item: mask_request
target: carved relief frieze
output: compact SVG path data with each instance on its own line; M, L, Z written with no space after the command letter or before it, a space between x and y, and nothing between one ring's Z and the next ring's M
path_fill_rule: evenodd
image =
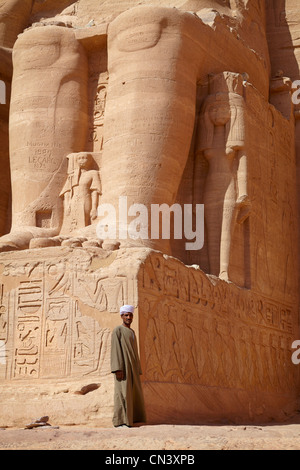
M286 392L295 386L297 378L296 371L291 362L291 346L296 330L296 306L274 301L254 292L239 288L230 283L223 282L212 276L205 276L203 272L192 267L183 269L182 265L175 259L153 254L140 275L140 308L144 316L141 329L146 374L145 381L152 381L196 384L225 387L239 387L249 390L262 390Z

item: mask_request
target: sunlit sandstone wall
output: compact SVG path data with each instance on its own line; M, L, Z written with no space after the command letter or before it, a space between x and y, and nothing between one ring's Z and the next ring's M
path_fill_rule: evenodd
M1 0L0 6L0 80L4 81L6 89L6 104L0 106L0 139L1 143L0 156L1 175L0 186L0 235L9 232L11 221L11 187L9 157L9 135L8 126L11 89L12 71L12 49L16 40L18 35L27 27L33 4L33 0Z
M249 82L244 88L245 106L245 129L246 141L248 193L251 205L249 218L242 224L236 223L233 228L230 269L231 278L237 285L247 287L276 296L297 296L297 258L298 254L297 233L298 229L297 218L296 171L294 137L294 120L291 108L291 97L289 88L282 94L284 102L289 104L290 114L286 117L263 97ZM194 143L179 193L178 202L186 201L187 187L194 187L194 198L191 196L188 202L203 200L203 191L207 169L207 163ZM210 272L207 246L208 238L206 232L204 248L200 252L184 251L182 246L174 246L174 254L189 264L199 264L205 272ZM200 90L201 96L199 110L207 94ZM198 172L194 170L196 164Z
M280 74L291 79L292 82L300 80L300 66L299 35L300 13L298 1L292 0L278 0L275 2L267 1L267 27L269 47L272 66L272 77ZM295 125L295 138L296 154L297 176L297 181L298 219L299 221L300 209L300 138L299 104L294 107Z
M1 253L0 258L0 388L1 392L0 413L0 426L24 426L36 416L47 415L52 424L65 424L110 425L113 411L113 378L110 372L110 338L112 329L120 323L119 307L124 304L138 305L137 290L137 275L141 261L148 254L134 250L129 252L123 250L109 251L86 246L74 248L64 247L30 250L14 253ZM134 329L138 332L138 310L136 310ZM81 393L82 387L90 387L90 393Z
M148 1L137 2L137 0L105 2L101 1L88 0L79 3L66 0L59 2L52 0L44 2L29 0L23 1L17 0L1 1L1 36L4 47L12 47L18 35L26 26L38 21L49 22L53 20L59 23L60 19L69 25L77 28L77 32L83 29L101 25L106 26L121 13L138 5L150 6ZM250 7L247 2L204 0L187 1L181 0L167 0L163 2L154 0L150 3L155 7L175 7L180 11L198 12L202 9L213 8L223 14L228 15L221 19L219 13L211 15L210 10L204 10L204 15L207 26L203 32L203 39L207 36L208 42L211 33L210 29L220 28L220 34L224 23L223 33L226 35L230 30L233 34L227 37L234 36L242 39L243 44L248 44L248 51L255 50L257 58L256 68L251 66L252 61L245 58L245 64L241 64L241 71L247 69L249 65L252 70L251 75L257 76L252 78L258 88L262 87L265 94L267 89L266 73L268 69L267 47L264 35L264 9L260 2L251 2ZM206 74L217 70L212 56L211 63L201 65L201 77L205 80ZM239 41L235 41L237 48L233 56L243 62L243 54L239 53ZM9 231L10 213L8 212L7 220L3 222L3 232ZM106 86L107 79L103 76L102 81ZM7 133L4 146L8 146ZM13 27L8 27L9 22L13 23ZM199 56L196 61L204 61ZM266 66L261 68L264 60ZM9 177L4 179L9 182ZM10 192L8 187L6 194ZM97 130L92 137L96 136ZM200 27L199 34L202 35ZM106 137L109 139L109 132ZM231 20L232 15L235 19ZM101 134L100 139L104 138Z
M151 253L141 268L138 279L139 283L140 339L142 363L144 370L143 380L149 420L153 422L165 422L178 423L225 420L236 422L263 422L272 418L283 420L294 410L298 395L298 370L291 360L291 343L297 331L297 303L288 300L279 301L253 290L244 290L213 277L208 277L201 271L192 267L188 268L177 260L158 253Z
M120 321L119 306L127 302L137 306L133 327L139 339L147 411L149 422L194 423L225 420L237 422L261 422L275 419L284 420L295 411L298 393L298 367L291 362L291 346L297 331L297 303L287 299L278 300L253 290L247 290L205 274L198 267L188 267L176 259L148 249L133 249L110 251L90 247L56 248L1 254L0 303L0 373L1 381L0 426L21 426L31 421L33 417L48 414L51 424L78 424L97 425L110 424L113 406L113 382L110 372L110 332ZM84 387L90 387L90 393L84 393Z
M234 224L230 239L229 283L206 275L211 273L207 240L201 252L185 252L183 243L175 242L169 252L185 263L200 265L189 268L177 260L149 250L104 250L80 239L64 246L1 254L0 365L2 408L0 425L19 424L46 413L58 424L100 423L110 419L112 411L112 381L109 371L109 339L112 328L121 321L118 312L121 303L133 303L137 307L134 327L139 335L147 409L150 422L196 422L223 418L237 421L281 419L296 408L298 368L291 363L291 344L298 334L296 166L294 148L294 128L289 85L280 74L271 87L273 91L269 104L269 78L273 74L277 47L271 48L272 74L264 26L264 2L254 1L152 1L152 11L148 1L106 2L87 0L78 4L51 0L44 3L35 2L29 23L45 18L56 23L31 29L19 37L18 48L26 43L26 38L45 37L51 44L51 30L58 37L69 38L84 70L75 87L76 74L72 65L72 97L83 107L82 126L70 106L67 111L75 123L73 143L67 134L67 152L95 151L103 186L102 201L115 202L122 193L136 202L158 202L203 203L207 164L203 158L204 151L219 150L203 147L201 135L205 103L215 94L209 85L212 73L221 80L221 92L237 104L229 109L244 108L235 144L226 156L245 150L248 205L246 219L240 224ZM21 101L15 100L12 123L15 134L11 149L23 149L17 124L23 118ZM56 67L50 67L38 84L42 93L52 90L51 96L56 100L55 81L45 85ZM17 62L15 96L21 95L24 64ZM56 141L51 126L60 131L64 112L57 121L51 117L47 138ZM56 199L67 174L66 160L56 190L47 194ZM225 72L237 84L225 93L221 76ZM215 7L228 18L206 10L197 17L183 11L198 11L204 7ZM88 395L76 394L84 385L102 385ZM228 110L217 107L221 114L222 127L228 122ZM21 205L25 200L14 179L14 191ZM23 103L42 103L30 84L32 100ZM239 22L230 17L229 6L236 9ZM120 13L143 2L145 8ZM65 157L54 144L57 161ZM60 18L75 29L58 25ZM65 104L73 101L60 94ZM35 111L34 118L38 122L39 113ZM22 406L27 393L27 407Z

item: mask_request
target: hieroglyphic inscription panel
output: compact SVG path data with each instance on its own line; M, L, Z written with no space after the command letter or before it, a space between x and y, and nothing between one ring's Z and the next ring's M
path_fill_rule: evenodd
M14 341L13 377L25 376L38 377L39 373L40 363L39 353L40 347L40 337L42 317L42 308L43 286L41 280L34 280L27 282L21 282L15 294L16 316L16 323Z
M71 250L67 256L60 256L63 250L58 250L57 256L46 259L27 259L11 260L5 264L2 278L3 282L0 286L0 378L9 380L26 379L81 377L91 375L102 376L110 373L110 346L111 320L108 327L101 316L118 312L122 303L135 302L136 290L134 276L127 277L126 270L114 276L109 275L109 268L91 269L93 257L85 250L79 250L74 257Z

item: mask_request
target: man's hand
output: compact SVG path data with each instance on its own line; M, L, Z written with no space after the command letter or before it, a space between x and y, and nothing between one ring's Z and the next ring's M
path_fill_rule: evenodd
M116 370L115 374L118 381L122 381L124 379L124 375L125 375L123 371L121 370L117 371Z

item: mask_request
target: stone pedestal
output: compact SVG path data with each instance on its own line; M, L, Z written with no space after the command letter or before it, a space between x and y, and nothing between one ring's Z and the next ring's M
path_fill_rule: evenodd
M292 343L297 331L297 304L292 302L278 302L253 290L241 289L231 283L224 282L213 276L207 276L198 267L187 267L175 259L151 252L139 273L139 324L142 362L145 370L144 380L145 396L150 420L163 423L194 423L215 421L240 422L259 422L285 419L296 407L298 389L298 368L292 362Z
M111 425L113 406L113 382L110 370L110 341L112 329L121 322L119 311L122 304L135 305L134 329L138 337L143 373L142 377L149 423L196 423L225 420L237 422L283 420L297 409L298 369L292 362L292 343L299 339L299 113L293 106L291 95L299 68L297 47L299 22L295 0L280 2L204 0L102 0L34 2L30 0L0 0L0 79L6 87L6 105L0 105L0 169L0 426L21 426L47 414L50 424ZM204 205L203 223L197 216Z
M204 274L198 267L188 267L176 259L145 248L120 249L116 251L106 251L100 248L75 248L53 247L0 255L1 274L0 341L0 367L1 385L0 426L23 426L38 416L47 415L51 424L62 425L70 424L111 425L113 405L113 381L110 372L110 332L120 321L119 308L123 303L136 305L133 328L138 336L143 373L142 379L149 422L194 423L225 420L237 422L283 419L296 408L298 368L291 361L291 346L297 332L297 310L294 302L277 302L256 292L239 288L232 284Z
M49 415L51 422L58 424L103 424L109 419L110 425L113 402L113 381L110 372L110 335L112 328L120 322L119 308L123 302L137 304L137 284L136 277L140 261L138 252L129 260L124 259L124 253L105 251L99 248L81 249L54 247L5 254L1 255L0 357L1 399L1 426L19 425L38 415ZM84 395L76 392L91 384L98 384L92 391Z

